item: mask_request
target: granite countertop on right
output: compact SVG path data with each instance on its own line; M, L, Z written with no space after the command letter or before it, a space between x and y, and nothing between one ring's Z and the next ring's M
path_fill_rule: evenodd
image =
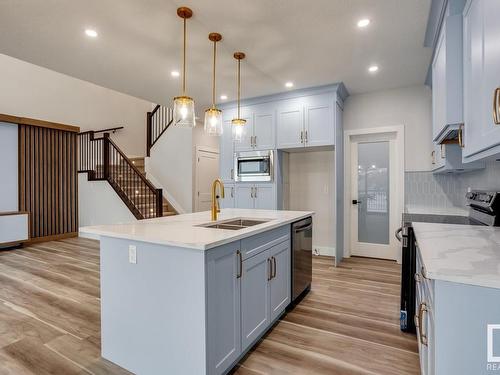
M500 227L425 223L416 222L412 225L425 269L425 276L432 279L500 289Z

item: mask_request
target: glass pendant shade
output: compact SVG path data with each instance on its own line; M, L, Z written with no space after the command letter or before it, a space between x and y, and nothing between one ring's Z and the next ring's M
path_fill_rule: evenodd
M223 134L222 115L222 111L216 108L210 108L205 111L204 129L207 134L213 136L219 136Z
M194 106L194 100L187 96L180 96L174 98L173 116L173 121L175 125L185 127L194 127L196 126Z
M246 130L246 120L242 119L234 119L231 121L232 127L232 136L233 140L237 142L241 142L245 134Z

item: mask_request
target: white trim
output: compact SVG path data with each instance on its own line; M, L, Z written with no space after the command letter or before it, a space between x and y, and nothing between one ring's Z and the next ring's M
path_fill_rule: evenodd
M187 213L186 209L179 204L175 199L168 191L165 187L161 185L157 179L152 175L149 164L150 157L145 157L144 160L144 165L147 178L149 180L158 188L161 188L162 190L163 195L174 209L180 214L182 214Z
M388 126L344 131L344 200L345 204L344 217L344 257L351 257L351 216L350 212L351 202L351 136L374 135L388 133L395 133L396 137L395 142L397 159L396 164L397 177L396 180L396 213L397 217L391 223L390 241L394 240L392 233L396 230L399 225L399 220L404 209L404 193L405 153L405 144L404 125L397 125L393 126ZM401 255L399 251L396 256L399 264L401 261Z

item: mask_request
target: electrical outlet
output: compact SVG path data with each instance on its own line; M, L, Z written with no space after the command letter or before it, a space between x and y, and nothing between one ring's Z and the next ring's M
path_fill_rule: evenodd
M135 245L129 245L129 263L134 264L138 263L137 262L137 250Z

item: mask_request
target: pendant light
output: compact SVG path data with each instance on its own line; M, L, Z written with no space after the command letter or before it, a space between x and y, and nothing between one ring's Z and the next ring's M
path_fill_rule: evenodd
M222 38L221 34L217 33L210 33L208 37L213 43L213 70L212 103L212 107L206 110L205 112L204 129L207 134L214 136L219 136L223 133L222 118L222 111L215 106L216 86L216 45Z
M182 95L174 98L173 115L173 122L177 125L187 127L192 127L196 126L194 108L194 100L190 97L186 95L186 39L187 29L186 24L188 19L192 17L193 13L191 9L186 7L181 7L177 9L177 15L183 19L183 61L182 84Z
M237 118L231 120L232 126L232 132L233 140L237 142L241 142L245 132L245 128L246 120L241 118L240 109L240 97L241 87L240 70L241 60L245 58L245 54L242 52L235 52L233 56L237 61Z

